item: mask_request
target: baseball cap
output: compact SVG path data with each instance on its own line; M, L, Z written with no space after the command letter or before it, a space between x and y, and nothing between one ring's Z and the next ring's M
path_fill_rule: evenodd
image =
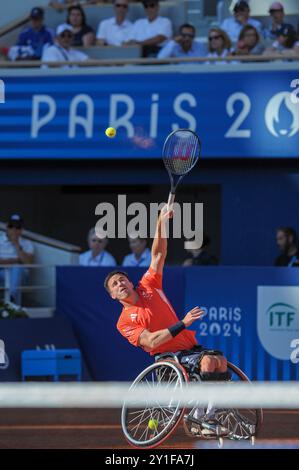
M282 3L278 2L274 2L270 5L269 10L270 14L273 11L280 10L284 10L284 5L283 7Z
M247 9L249 10L250 9L247 1L241 0L242 1L238 1L235 5L233 11L236 12L242 10L240 11Z
M34 7L34 9L33 7L30 13L30 18L36 19L39 18L43 18L44 16L44 10L42 8L38 7Z
M22 228L23 226L23 221L22 217L18 214L11 214L9 218L7 224L7 225L11 227Z
M73 29L71 25L67 23L65 23L58 25L58 26L56 30L56 35L58 36L64 32L65 31L69 31L73 33Z

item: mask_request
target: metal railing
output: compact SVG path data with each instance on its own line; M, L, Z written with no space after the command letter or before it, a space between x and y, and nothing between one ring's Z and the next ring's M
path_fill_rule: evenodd
M28 307L41 307L54 308L55 304L56 286L56 265L32 264L0 264L0 270L4 270L4 281L2 285L0 285L0 297L6 302L11 302L11 296L17 292L20 299L23 293L34 293L31 299L26 298L26 304L29 304ZM12 285L11 274L12 269L17 269L24 270L24 274L29 271L28 282L23 284L24 280L23 279L19 285ZM14 302L23 306L23 297L21 302ZM41 269L41 273L37 273L37 269ZM26 276L21 275L20 278L24 278ZM49 270L54 270L50 274Z
M231 55L224 57L206 57L167 58L163 59L151 58L114 59L95 59L83 61L70 61L48 62L36 61L6 62L0 62L0 68L7 68L11 69L22 68L40 68L43 64L50 68L59 68L63 66L79 66L83 68L90 67L111 66L115 65L119 66L123 65L160 65L186 63L213 63L226 61L227 62L251 62L268 63L274 61L299 61L299 54L290 53L286 54L256 55Z

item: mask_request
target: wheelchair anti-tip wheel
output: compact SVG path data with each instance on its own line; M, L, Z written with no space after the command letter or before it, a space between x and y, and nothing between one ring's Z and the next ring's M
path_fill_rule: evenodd
M157 401L154 405L152 401L148 406L135 406L133 405L127 406L125 402L122 409L121 419L122 429L127 440L132 446L140 448L154 448L160 444L174 432L180 422L185 410L180 406L180 402L172 400L171 391L174 390L182 389L184 383L188 382L188 377L183 367L175 361L168 360L154 363L141 372L131 385L129 392L140 384L148 386L154 400L155 387L161 382L169 388L169 404L161 406Z

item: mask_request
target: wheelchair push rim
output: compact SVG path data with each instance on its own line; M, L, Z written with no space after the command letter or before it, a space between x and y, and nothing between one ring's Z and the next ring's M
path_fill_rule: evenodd
M173 433L179 424L184 414L185 409L181 407L179 401L174 402L171 398L171 389L181 389L188 380L188 377L183 367L174 361L169 360L165 361L159 361L146 368L144 371L139 374L130 387L129 392L135 388L137 384L141 384L149 386L153 394L155 386L161 383L169 387L170 393L169 406L162 406L157 403L146 406L127 406L125 402L122 409L121 419L122 429L126 439L133 447L141 448L153 448L159 445Z

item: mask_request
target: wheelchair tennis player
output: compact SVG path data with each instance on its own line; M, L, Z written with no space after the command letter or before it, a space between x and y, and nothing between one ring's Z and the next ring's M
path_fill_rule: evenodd
M180 321L162 289L162 277L164 265L167 254L167 238L161 235L165 233L165 225L168 219L173 217L173 211L168 209L166 204L161 212L157 222L156 230L151 252L151 265L135 289L126 272L114 270L105 279L104 285L113 300L117 300L122 304L123 308L117 324L118 331L133 345L139 347L154 356L164 353L176 353L181 364L189 370L198 372L203 380L227 380L228 376L226 359L220 351L205 349L196 342L195 332L187 329L194 322L202 318L205 312L199 307L195 307L186 314L182 321Z

